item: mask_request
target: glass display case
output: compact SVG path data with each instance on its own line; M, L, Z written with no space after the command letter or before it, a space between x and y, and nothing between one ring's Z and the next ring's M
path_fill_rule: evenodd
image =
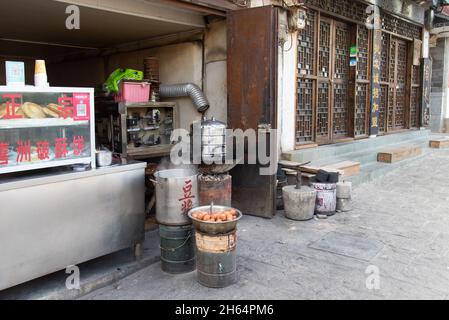
M76 164L89 164L95 168L94 102L94 90L90 88L76 88L54 87L41 88L33 87L16 87L0 86L0 174L21 171Z

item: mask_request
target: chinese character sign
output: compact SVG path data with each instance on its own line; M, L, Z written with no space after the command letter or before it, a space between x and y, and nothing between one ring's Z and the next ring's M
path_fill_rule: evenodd
M183 195L184 196L178 200L181 202L181 210L184 215L187 215L188 211L193 208L193 201L192 201L195 197L192 192L193 184L192 185L192 180L188 179L190 180L186 180L182 189Z
M380 83L380 77L381 69L380 71L382 32L380 29L373 29L373 51L372 74L372 90L371 99L370 122L370 135L377 135L379 132L379 107L381 102L380 98L380 92L381 88ZM375 19L380 19L380 14L377 6L374 13L375 15Z

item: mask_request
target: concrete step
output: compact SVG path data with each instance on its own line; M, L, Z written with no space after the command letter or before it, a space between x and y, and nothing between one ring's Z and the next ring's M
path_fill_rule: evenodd
M423 153L417 157L411 158L398 162L390 164L378 162L371 163L364 166L362 166L360 174L356 176L343 178L346 181L351 181L353 184L355 186L372 181L403 166L423 158L433 151L430 149L423 149Z
M428 144L430 132L429 130L417 130L415 131L411 131L381 136L371 139L366 139L313 148L297 150L281 154L283 159L302 163L309 161L315 162L317 161L322 162L328 159L334 160L335 159L344 157L344 160L347 160L346 154L361 152L391 145L402 143L410 143L414 142L424 146L424 144Z
M311 165L318 166L327 166L330 164L345 161L355 161L360 162L362 167L369 164L377 162L377 155L381 150L386 148L385 146L369 149L363 151L348 153L344 155L338 157L321 159L317 161L312 161ZM424 149L428 147L428 139L420 139L418 140L411 140L411 142L404 143L393 145L387 145L388 148L395 147L399 147L406 146L410 144L416 145Z
M360 162L360 174L349 177L343 177L344 180L351 181L356 185L371 181L409 162L415 161L426 155L431 149L429 147L429 140L436 137L441 138L439 135L431 135L430 130L418 130L407 132L392 134L371 139L367 139L308 149L296 150L282 156L288 160L302 163L307 161L311 161L310 167L326 167L333 164L346 161L351 161ZM406 159L397 163L389 164L377 162L377 156L380 151L390 148L397 148L413 145L422 148L422 154L412 158Z

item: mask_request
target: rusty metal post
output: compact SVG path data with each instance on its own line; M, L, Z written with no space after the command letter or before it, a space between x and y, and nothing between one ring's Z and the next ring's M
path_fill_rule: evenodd
M231 206L232 204L232 177L228 174L222 174L218 175L200 175L198 180L199 184L199 206L210 205L212 202L214 205Z

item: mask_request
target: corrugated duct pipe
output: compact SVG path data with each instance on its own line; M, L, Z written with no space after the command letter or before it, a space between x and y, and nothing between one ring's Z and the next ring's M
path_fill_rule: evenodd
M186 84L166 85L160 85L160 90L159 88L161 98L190 97L197 110L203 114L209 107L209 103L202 91L197 85L190 83L184 83Z

